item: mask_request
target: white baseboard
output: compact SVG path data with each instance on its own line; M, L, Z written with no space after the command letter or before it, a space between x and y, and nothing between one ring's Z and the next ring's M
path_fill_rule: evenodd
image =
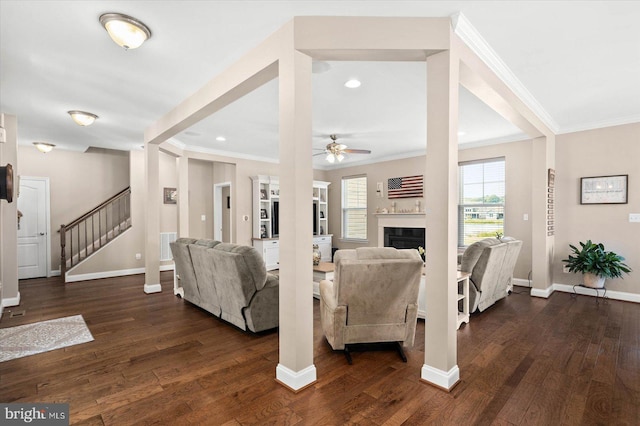
M1 300L1 303L2 307L7 307L18 306L20 303L20 293L18 292L17 296L12 298L5 298Z
M531 284L529 280L525 279L513 278L512 280L512 284L516 286L527 287L531 287Z
M49 273L48 277L60 276L61 274L61 273L60 269L56 270L50 270Z
M606 296L607 298L616 300L640 303L640 294L637 294L612 290L606 290ZM554 290L569 293L574 293L574 285L559 284L555 283L553 286ZM594 297L596 296L596 291L582 287L575 286L575 293ZM600 290L598 295L602 296L604 292Z
M460 373L457 365L447 372L443 371L428 365L424 364L421 371L421 379L442 389L447 390L451 390L460 379Z
M587 288L576 286L574 292L574 286L565 284L553 283L551 286L545 289L539 289L531 287L531 296L544 298L548 298L554 291L558 291L568 293L574 293L589 296L596 297L596 291ZM606 294L607 298L616 300L640 303L640 294L624 292L612 290L607 290ZM529 287L529 283L528 280L514 279L512 284L519 286ZM604 292L601 290L598 296L603 296Z
M106 278L111 278L115 277L132 275L141 274L145 274L145 268L134 268L132 269L118 270L84 274L72 275L67 274L66 282L74 282L83 281ZM174 264L169 264L167 265L161 265L159 269L161 271L169 271L174 269Z
M317 380L316 368L313 364L300 371L296 372L286 367L279 363L276 369L276 380L292 390L297 391L306 387L313 383Z

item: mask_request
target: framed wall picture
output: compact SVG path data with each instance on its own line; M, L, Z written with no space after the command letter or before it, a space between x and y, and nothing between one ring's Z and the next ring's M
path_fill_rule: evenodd
M615 175L612 176L583 177L580 182L581 192L580 204L628 204L628 175Z
M176 204L177 202L177 192L176 188L171 188L165 187L164 190L164 204Z

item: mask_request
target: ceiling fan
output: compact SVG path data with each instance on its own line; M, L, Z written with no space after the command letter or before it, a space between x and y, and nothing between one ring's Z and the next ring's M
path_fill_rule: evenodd
M323 152L314 155L314 156L326 154L326 159L329 163L333 163L336 161L341 162L345 158L343 154L369 154L372 152L370 150L358 149L350 149L345 145L337 142L337 135L335 134L328 135L332 141L326 147Z

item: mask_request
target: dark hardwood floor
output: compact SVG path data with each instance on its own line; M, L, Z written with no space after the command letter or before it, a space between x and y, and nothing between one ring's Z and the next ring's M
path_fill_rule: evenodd
M21 306L6 309L0 323L2 328L82 313L96 341L0 363L0 402L69 402L72 424L104 425L156 424L167 425L196 424L407 425L452 424L521 425L640 424L640 304L613 301L597 304L593 297L555 293L547 300L516 293L476 316L458 331L458 362L462 381L448 394L418 380L423 362L424 322L419 319L415 347L407 351L408 363L403 363L394 351L353 353L354 364L350 367L341 353L334 353L324 339L319 325L318 302L314 302L315 319L314 340L318 382L296 395L274 381L278 357L277 331L257 335L245 333L172 295L172 273L162 273L162 294L144 295L143 275L63 285L59 278L20 282ZM10 313L25 310L25 315L10 318Z

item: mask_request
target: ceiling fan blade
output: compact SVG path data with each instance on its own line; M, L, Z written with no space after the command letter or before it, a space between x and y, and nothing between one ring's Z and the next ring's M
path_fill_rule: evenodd
M312 156L326 155L327 154L323 149L323 152L313 154Z
M341 152L347 153L360 154L370 154L371 152L370 150L358 149L346 149Z

